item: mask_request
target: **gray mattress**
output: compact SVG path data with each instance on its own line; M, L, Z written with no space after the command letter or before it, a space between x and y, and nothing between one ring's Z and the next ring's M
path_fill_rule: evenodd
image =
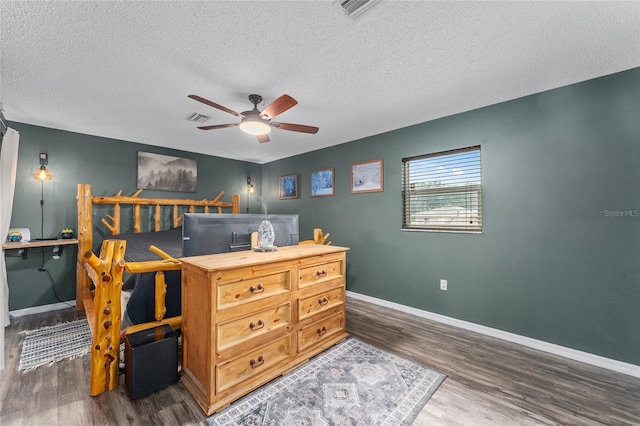
M182 227L156 232L132 233L126 233L110 236L104 239L113 240L124 240L128 243L125 252L125 261L130 262L138 261L161 260L159 256L149 250L150 245L154 245L173 257L177 258L182 257ZM155 320L155 273L126 275L122 290L131 291L131 295L125 308L127 320L123 321L123 325L138 324ZM165 318L175 317L181 315L181 271L166 271L165 276L167 287L166 305L167 311Z

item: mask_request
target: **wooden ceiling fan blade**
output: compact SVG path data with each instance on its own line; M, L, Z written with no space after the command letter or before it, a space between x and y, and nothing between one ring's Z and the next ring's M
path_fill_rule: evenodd
M260 143L265 143L270 141L268 134L263 134L261 135L256 135L257 139Z
M271 103L262 111L261 116L266 119L271 119L280 114L291 108L297 104L296 100L290 96L285 94L275 100Z
M197 95L188 95L188 97L192 99L200 102L212 107L228 113L236 116L244 119L244 115L240 113L223 106L206 99L201 97Z
M206 126L202 126L198 127L198 129L205 130L209 130L225 128L238 126L241 123L229 123L227 124L223 124Z
M285 130L300 132L314 134L318 132L320 128L306 125L288 123L276 122L271 122L272 126L280 129Z

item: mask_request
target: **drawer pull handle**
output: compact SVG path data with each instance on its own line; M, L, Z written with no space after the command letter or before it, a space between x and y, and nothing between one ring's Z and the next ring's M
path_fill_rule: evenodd
M264 327L265 325L264 321L262 320L258 320L257 324L253 322L249 323L251 324L249 325L252 331L255 331Z
M327 274L328 273L324 270L321 270L317 271L316 275L320 278L325 277Z
M320 299L319 298L318 302L320 306L322 306L328 304L329 300L325 297L324 297Z
M252 285L249 289L251 293L256 294L264 292L265 290L264 286L262 284L258 284L257 287L253 286Z
M257 362L255 359L251 359L250 362L251 368L255 369L263 364L264 364L264 358L261 354L257 359Z
M324 335L327 331L326 327L323 326L322 328L318 328L317 331L318 335L320 336Z

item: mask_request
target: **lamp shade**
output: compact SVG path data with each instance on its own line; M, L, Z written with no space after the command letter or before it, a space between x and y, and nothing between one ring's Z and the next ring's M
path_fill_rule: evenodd
M42 180L42 181L47 180L51 180L52 178L52 174L47 170L46 166L42 165L41 165L39 169L37 169L33 175L35 179Z
M254 135L261 135L269 133L271 131L271 127L268 121L260 117L258 111L247 111L242 114L246 116L239 125L240 129L246 133Z

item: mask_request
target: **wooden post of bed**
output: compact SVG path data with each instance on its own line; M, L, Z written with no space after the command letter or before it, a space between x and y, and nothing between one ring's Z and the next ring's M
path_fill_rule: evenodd
M121 305L120 296L125 266L124 256L126 248L126 241L118 240L105 240L101 248L100 257L95 256L91 251L85 253L84 260L88 266L87 270L96 286L95 293L92 299L85 299L85 303L91 303L94 308L94 315L88 318L93 337L91 351L91 374L89 392L92 397L114 389L119 385L119 361L121 318Z
M84 292L90 290L90 280L83 264L85 253L93 250L92 233L93 233L92 210L92 205L91 184L78 184L77 201L78 225L78 258L76 270L76 310L84 310L83 296Z
M220 192L214 200L206 200L144 198L138 197L142 190L137 190L132 196L122 196L122 189L114 196L104 196L92 197L90 184L79 184L77 196L79 249L78 250L76 304L78 310L85 310L92 334L91 359L91 374L89 392L91 396L115 389L119 382L119 354L121 331L121 307L120 297L122 288L123 272L138 273L161 271L156 274L156 321L130 327L124 332L132 332L164 324L168 324L179 329L181 325L181 317L164 318L166 311L165 301L166 285L164 278L164 271L181 270L181 262L151 245L150 249L164 260L158 261L136 262L125 262L126 241L120 240L106 240L102 242L99 258L93 252L93 204L113 205L113 214L106 214L107 220L101 217L101 222L112 235L120 234L121 205L132 205L134 218L133 230L138 233L142 230L140 207L144 205L154 209L153 227L156 232L161 230L161 215L163 206L173 206L172 227L177 227L182 219L178 207L188 208L188 212L194 212L197 207L207 212L211 206L221 213L223 208L231 208L232 213L240 214L240 195L233 195L231 204L220 200L224 192Z

